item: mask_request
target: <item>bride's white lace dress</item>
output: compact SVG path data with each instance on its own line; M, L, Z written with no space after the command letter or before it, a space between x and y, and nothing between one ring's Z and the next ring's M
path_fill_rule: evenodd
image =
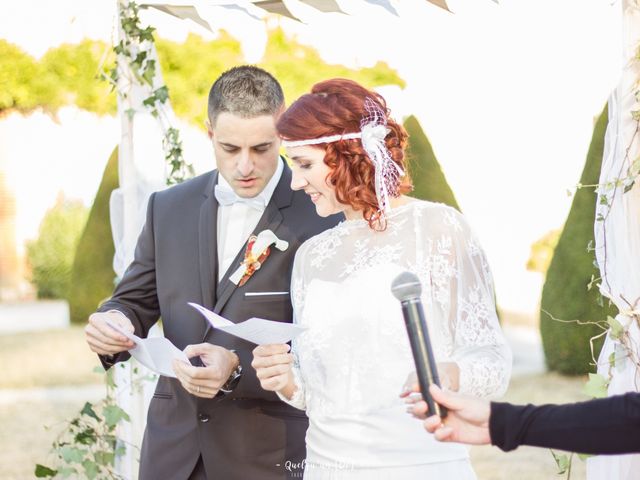
M399 394L409 373L415 369L399 303L390 292L391 281L401 272L409 270L419 277L423 286L422 300L437 361L455 361L460 367L460 391L483 397L497 397L506 391L511 369L511 354L500 329L495 309L492 279L485 256L461 214L446 205L413 201L391 211L385 232L373 232L364 220L346 221L304 243L297 252L292 279L292 298L296 322L308 328L294 342L296 392L289 403L305 411L311 420L307 436L307 458L305 479L448 478L456 479L475 478L469 464L467 448L461 445L438 443L423 428L422 423L409 415Z

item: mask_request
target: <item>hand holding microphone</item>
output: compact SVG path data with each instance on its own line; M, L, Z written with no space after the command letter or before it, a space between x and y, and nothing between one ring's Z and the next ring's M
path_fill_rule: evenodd
M394 295L401 303L402 310L411 346L421 393L428 406L430 414L435 414L442 418L446 417L447 409L435 402L429 391L429 385L434 384L440 386L440 381L422 305L420 298L422 287L417 276L409 272L404 272L393 280L391 290Z

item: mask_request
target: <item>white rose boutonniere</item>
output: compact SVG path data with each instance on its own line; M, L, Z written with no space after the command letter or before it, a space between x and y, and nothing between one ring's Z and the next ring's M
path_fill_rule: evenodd
M257 235L253 235L249 238L245 252L244 259L240 266L230 277L230 281L239 286L243 286L254 273L259 269L270 254L272 245L281 251L285 251L289 245L288 241L281 240L270 230L264 230Z

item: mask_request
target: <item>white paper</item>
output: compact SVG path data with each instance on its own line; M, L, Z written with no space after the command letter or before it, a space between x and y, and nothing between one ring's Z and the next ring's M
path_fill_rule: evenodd
M242 322L236 324L213 312L195 303L188 304L204 315L211 325L215 328L258 345L287 343L304 331L304 327L289 323L275 321L254 317Z
M127 331L111 320L105 319L108 325L134 342L135 347L129 350L130 354L140 363L154 372L164 376L176 378L175 374L172 367L172 361L176 359L190 364L188 357L165 337L141 338L132 333Z

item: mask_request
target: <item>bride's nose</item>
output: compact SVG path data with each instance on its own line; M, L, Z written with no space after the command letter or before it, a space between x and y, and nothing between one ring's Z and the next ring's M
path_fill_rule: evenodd
M292 172L291 189L295 191L296 190L300 190L309 184L304 177L304 176L299 173L299 168L293 167Z

